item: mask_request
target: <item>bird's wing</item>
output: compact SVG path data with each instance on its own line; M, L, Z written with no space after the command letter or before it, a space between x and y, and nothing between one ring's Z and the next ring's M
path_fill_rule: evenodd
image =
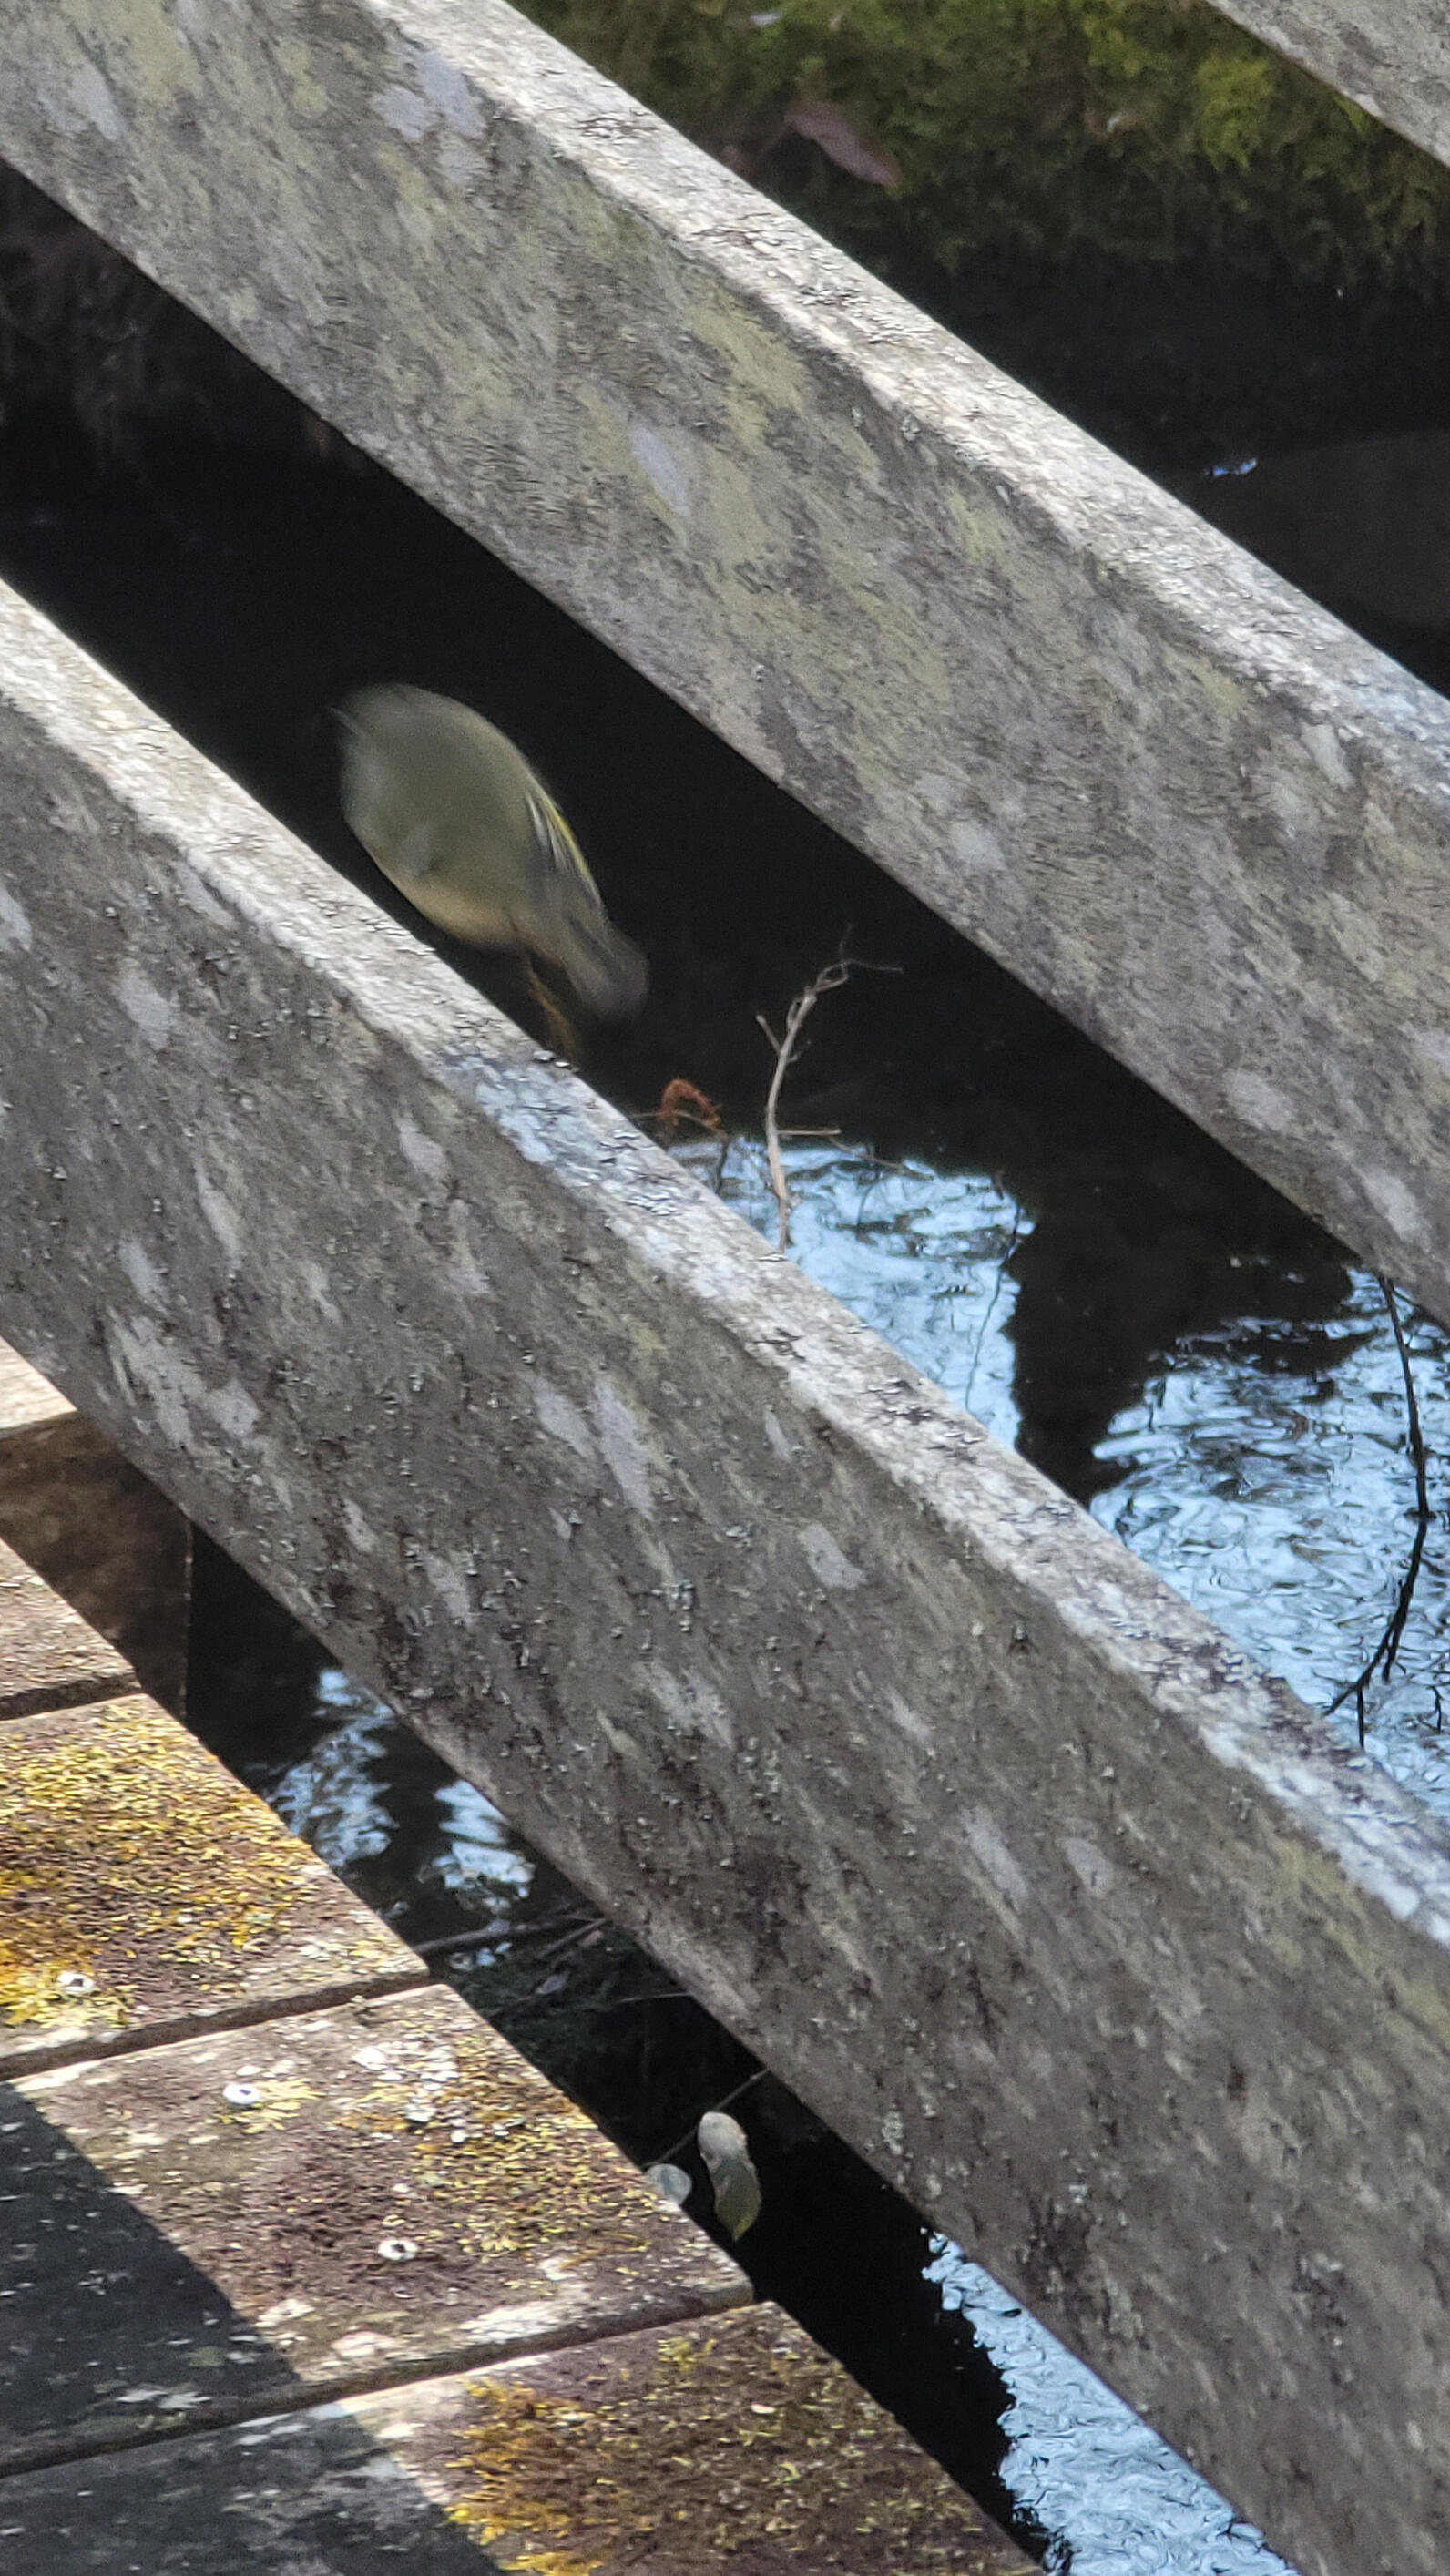
M571 829L552 799L536 785L527 792L527 804L538 847L546 858L551 875L561 890L576 894L583 888L596 904L599 900L595 882Z

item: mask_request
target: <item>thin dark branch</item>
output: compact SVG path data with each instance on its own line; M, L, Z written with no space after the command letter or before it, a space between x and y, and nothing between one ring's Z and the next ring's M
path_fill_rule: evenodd
M1398 1655L1420 1573L1430 1521L1427 1460L1410 1356L1393 1285L1386 1276L1377 1277L1389 1316L1400 1361L1406 1400L1409 1445L1416 1478L1416 1529L1411 1551L1392 1611L1366 1664L1330 1703L1327 1713L1333 1715L1352 1698L1356 1709L1359 1745L1366 1742L1366 1694L1377 1674L1387 1681Z
M767 2070L763 2067L758 2067L719 2101L706 2107L710 2111L725 2111L763 2078ZM673 2162L678 2154L688 2148L695 2138L698 2122L695 2122L662 2156L648 2161L662 2163Z
M1381 1275L1378 1280L1388 1311L1400 1361L1405 1391L1411 1453L1416 1470L1417 1509L1422 1521L1428 1521L1430 1514L1426 1454L1416 1392L1408 1349L1393 1285L1386 1276Z

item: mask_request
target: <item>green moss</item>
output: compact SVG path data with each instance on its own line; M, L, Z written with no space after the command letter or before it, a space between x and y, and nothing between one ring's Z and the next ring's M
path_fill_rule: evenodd
M782 0L529 0L539 23L858 255L895 273L953 274L965 262L994 252L1067 263L1090 255L1139 262L1191 259L1338 284L1441 284L1450 268L1450 173L1196 0ZM900 185L884 190L833 168L818 147L782 130L787 110L798 103L833 103L901 167Z

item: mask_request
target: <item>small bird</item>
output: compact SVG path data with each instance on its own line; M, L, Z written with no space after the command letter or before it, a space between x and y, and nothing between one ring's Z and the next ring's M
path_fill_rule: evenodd
M481 948L523 952L561 969L581 1001L597 1019L621 1017L638 1007L647 989L648 969L640 951L612 924L572 831L547 790L509 739L473 709L421 688L393 683L362 689L339 710L343 734L341 801L345 820L379 868L420 911L450 935Z

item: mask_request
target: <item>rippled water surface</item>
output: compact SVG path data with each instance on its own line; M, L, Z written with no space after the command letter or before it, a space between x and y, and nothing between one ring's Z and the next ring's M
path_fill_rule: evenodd
M1100 1522L1316 1708L1327 1711L1362 1671L1398 1603L1417 1535L1416 1490L1402 1361L1381 1283L1366 1271L1327 1266L1313 1287L1299 1265L1243 1261L1243 1303L1143 1354L1142 1388L1110 1415L1067 1479ZM868 1151L799 1141L784 1148L792 1196L792 1248L800 1265L1012 1446L1023 1432L1022 1343L1042 1330L1020 1301L1042 1295L1031 1211L988 1174L943 1172L924 1159L886 1165ZM1427 1317L1400 1307L1431 1476L1432 1517L1390 1678L1379 1671L1365 1688L1365 1753L1450 1815L1450 1737L1443 1729L1442 1693L1450 1699L1450 1566L1442 1463L1450 1458L1447 1334ZM677 1149L762 1231L773 1234L777 1217L762 1146L747 1140ZM1359 1712L1353 1695L1335 1715L1345 1742L1356 1744ZM1083 1275L1084 1306L1097 1284Z

